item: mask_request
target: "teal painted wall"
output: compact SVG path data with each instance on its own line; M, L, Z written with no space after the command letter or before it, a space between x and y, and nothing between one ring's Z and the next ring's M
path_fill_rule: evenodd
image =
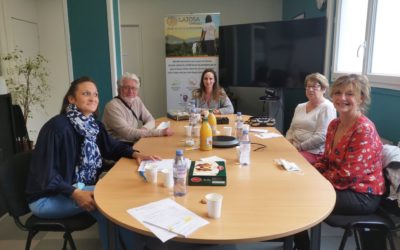
M283 7L282 5L283 14L282 18L285 19L291 19L296 16L302 13L306 14L305 15L305 18L322 17L326 16L326 7L322 10L318 10L315 3L317 1L313 0L283 0Z
M368 117L374 122L380 136L389 140L397 144L400 140L400 91L378 88L372 88L372 98L371 104L369 108Z
M372 101L367 115L375 124L380 136L389 140L397 144L400 140L400 91L378 88L372 88ZM283 19L290 19L296 16L300 13L304 12L306 18L326 16L326 10L321 11L316 8L315 0L283 0ZM290 97L291 95L294 100L288 104L293 106L297 102L301 102L303 95L302 97L298 91L299 96L295 100L296 93L287 93ZM285 115L285 119L289 119L289 114Z
M107 18L107 7L106 0L88 0L82 1L68 0L68 14L70 33L71 50L73 67L73 73L75 79L82 76L90 76L97 84L100 99L99 110L101 115L105 103L112 98L111 78L111 74L109 50L109 44Z
M116 57L116 61L117 73L116 71L117 78L121 78L119 77L122 76L122 68L121 49L120 33L119 12L119 0L113 0L113 5L114 23L115 45Z

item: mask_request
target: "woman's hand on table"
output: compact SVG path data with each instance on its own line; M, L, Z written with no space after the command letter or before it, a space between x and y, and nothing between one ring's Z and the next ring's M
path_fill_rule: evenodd
M213 112L214 114L219 115L221 114L221 111L218 109L214 109Z
M140 165L141 161L144 160L150 160L157 161L162 160L162 158L156 155L148 155L142 154L136 151L135 151L133 155L133 159L134 157L139 165Z

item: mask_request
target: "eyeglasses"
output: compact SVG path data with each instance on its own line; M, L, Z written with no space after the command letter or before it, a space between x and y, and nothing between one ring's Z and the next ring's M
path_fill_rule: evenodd
M124 90L128 90L135 91L139 89L138 87L134 87L124 86L122 87Z
M318 90L322 87L321 86L320 84L316 84L314 85L310 85L312 86L308 85L304 88L307 90L308 89L309 90L313 89L314 90Z

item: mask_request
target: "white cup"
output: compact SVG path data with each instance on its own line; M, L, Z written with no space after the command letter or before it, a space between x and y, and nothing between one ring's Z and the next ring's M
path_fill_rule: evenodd
M232 136L232 127L226 126L222 129L224 129L223 132L224 130L224 135L228 136Z
M164 187L169 188L167 189L172 189L173 187L174 182L173 181L173 174L172 169L166 168L161 171L163 176L163 183Z
M157 183L157 176L158 174L157 165L151 164L145 166L145 176L147 180L147 182L155 184Z
M191 137L192 133L192 126L188 125L183 127L185 128L185 136L187 137Z
M208 215L210 218L214 218L216 219L221 217L221 212L223 196L217 193L210 193L205 196L205 198L207 203L207 207Z
M196 137L200 137L200 126L194 126L193 128L194 132L193 130L193 135Z

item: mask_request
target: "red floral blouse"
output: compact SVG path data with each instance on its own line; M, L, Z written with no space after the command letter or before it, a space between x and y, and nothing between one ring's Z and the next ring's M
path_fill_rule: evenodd
M347 131L337 144L333 149L333 141L337 128L340 123L340 119L336 119L331 122L328 127L325 145L325 151L322 158L314 166L331 182L335 189L342 190L351 189L356 192L378 195L383 195L385 188L384 179L382 173L382 143L374 125L366 116L360 116L352 128Z

